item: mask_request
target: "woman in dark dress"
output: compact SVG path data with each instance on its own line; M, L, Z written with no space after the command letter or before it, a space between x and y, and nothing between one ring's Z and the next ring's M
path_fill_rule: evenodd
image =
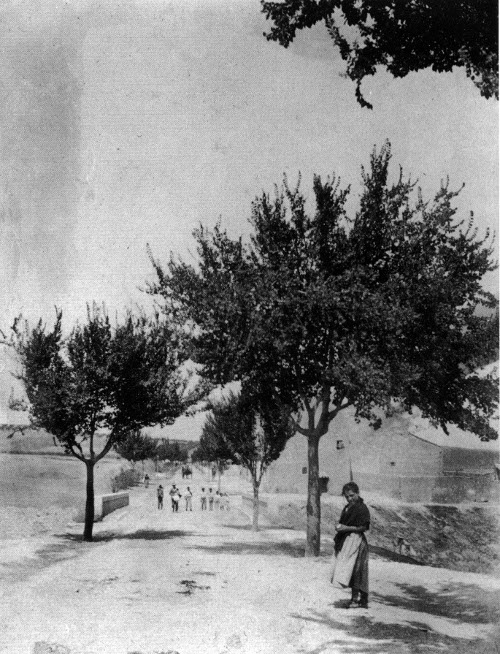
M353 481L344 485L342 492L348 503L343 509L337 527L334 542L334 565L331 580L333 584L343 588L351 587L352 595L348 608L368 608L368 545L365 534L370 525L370 514L368 509L359 494L359 487Z

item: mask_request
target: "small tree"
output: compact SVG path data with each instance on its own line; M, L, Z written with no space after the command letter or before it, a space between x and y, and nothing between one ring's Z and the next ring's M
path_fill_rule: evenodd
M361 106L372 108L361 93L360 86L364 77L374 75L381 66L395 77L404 77L409 73L431 67L436 72L449 72L455 67L463 67L467 75L485 98L498 97L498 2L494 0L463 0L459 2L439 0L414 0L407 2L400 0L283 0L277 1L261 0L262 12L274 23L266 37L286 47L294 40L297 32L323 21L335 47L346 64L346 76L356 83L356 97Z
M129 313L123 323L113 328L104 312L95 307L87 312L87 321L84 325L77 324L69 336L62 338L62 311L57 311L54 327L49 331L41 321L32 329L26 324L24 331L18 331L17 349L23 368L22 376L30 406L31 421L34 428L43 428L54 435L65 451L84 463L87 471L85 522L83 540L92 541L94 514L94 467L111 449L137 434L142 427L158 424L172 424L190 402L190 396L186 395L187 381L179 374L179 367L184 357L182 337L171 325L157 317L148 321L144 316L136 317Z
M156 455L160 461L186 462L188 456L188 452L186 447L182 447L176 440L172 442L167 439L163 439L156 447Z
M200 442L221 461L232 460L248 470L252 478L253 492L253 512L252 527L254 531L258 531L259 504L259 491L262 479L269 465L279 457L286 443L295 431L289 410L267 396L243 391L240 395L230 394L228 398L216 403L207 417L203 430Z
M130 462L133 468L138 461L143 462L148 459L155 459L157 448L157 441L149 436L141 434L140 430L136 430L131 432L122 440L114 445L115 451L123 458Z
M252 220L254 233L250 247L230 238L217 227L213 233L201 228L195 233L198 244L199 268L171 260L167 273L154 261L159 281L149 289L163 297L167 308L180 306L196 328L192 333L193 355L206 378L219 385L238 380L258 389L262 379L282 403L297 411L296 430L308 440L307 555L319 555L320 543L319 443L340 412L352 406L357 420L364 418L377 427L383 414L393 411L394 401L410 412L415 406L444 431L450 423L490 440L498 436L488 422L497 405L498 379L470 374L472 365L484 351L489 319L477 314L477 307L495 308L497 300L481 288L482 275L496 268L488 235L479 239L472 219L456 222L452 199L458 194L443 184L432 202L424 202L419 192L416 203L410 201L415 185L401 175L393 185L387 181L391 146L387 143L378 154L374 150L369 171L363 170L363 189L357 214L349 220L344 209L349 189L341 190L338 180L314 178L315 212L309 217L299 185L292 190L286 182L273 200L265 194L253 203Z

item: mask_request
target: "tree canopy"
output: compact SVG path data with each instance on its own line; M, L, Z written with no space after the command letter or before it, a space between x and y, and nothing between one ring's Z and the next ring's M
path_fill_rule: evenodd
M115 444L114 449L120 456L128 461L133 465L139 461L143 462L148 459L152 459L156 456L157 448L157 441L149 436L141 434L141 431L131 431L126 437Z
M129 313L124 321L113 328L107 315L97 307L88 310L86 323L76 325L68 337L62 337L62 312L58 311L53 329L47 329L41 320L33 329L26 324L24 330L19 329L17 347L23 370L21 378L24 383L28 399L32 426L44 429L55 436L65 451L84 463L87 468L87 495L84 540L92 540L94 511L93 469L95 464L105 456L113 446L117 447L139 433L140 428L157 424L172 424L190 403L192 397L186 392L188 381L180 373L179 368L185 356L182 335L166 321L156 318L136 317Z
M436 72L449 72L455 67L462 67L484 98L498 97L498 2L491 0L415 0L408 2L397 0L286 0L278 2L261 0L262 11L273 24L266 36L268 40L276 41L286 48L294 39L297 32L323 21L335 47L346 64L346 74L356 85L356 98L363 107L373 108L361 94L361 82L367 76L374 75L378 66L384 67L395 77L404 77L409 73L430 67Z
M157 281L149 290L163 297L168 312L175 306L192 325L192 356L201 366L201 374L218 385L239 379L248 388L267 388L296 413L295 430L307 437L309 455L308 552L319 552L319 478L318 443L340 411L353 406L356 417L378 425L382 414L392 412L395 402L409 411L416 405L430 420L446 429L450 422L487 440L498 437L489 420L497 404L497 380L469 372L485 348L484 336L492 319L476 314L477 306L496 307L496 299L480 287L483 274L495 269L490 235L479 236L472 217L457 221L452 203L456 193L444 182L431 201L425 201L401 170L395 182L389 182L390 144L371 155L370 169L362 171L363 188L357 213L350 219L345 208L350 188L342 189L338 179L314 177L315 213L308 215L300 183L292 189L286 179L274 198L265 193L252 204L253 235L250 243L232 239L217 226L212 232L202 227L195 232L199 259L197 268L172 259L165 271L156 260Z
M212 408L205 421L199 446L208 454L208 460L230 460L245 468L251 475L254 492L253 515L253 529L258 531L258 498L261 481L269 465L279 457L286 443L295 431L292 422L289 409L281 404L270 394L257 393L244 388L241 393L237 394L231 392L228 396L213 404Z

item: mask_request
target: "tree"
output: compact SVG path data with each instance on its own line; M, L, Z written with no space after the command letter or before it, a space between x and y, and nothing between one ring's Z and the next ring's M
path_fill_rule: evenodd
M245 386L258 387L263 380L283 404L296 411L295 429L308 439L307 555L318 555L320 547L319 441L335 424L336 415L352 406L357 420L366 419L378 427L384 414L391 414L395 402L408 411L418 406L425 417L446 430L450 423L490 440L498 437L488 422L497 404L497 380L470 373L472 363L484 349L483 335L488 328L488 319L476 313L477 306L493 309L498 301L481 287L481 277L495 268L489 234L479 239L472 217L457 222L451 200L458 194L443 183L432 201L424 202L420 192L413 203L415 185L400 172L397 182L389 184L390 143L386 143L379 152L372 152L370 170L362 170L363 189L357 214L350 220L344 207L350 190L340 188L339 180L314 178L315 213L309 217L299 185L291 189L286 181L273 200L266 193L254 201L252 211L253 236L249 245L233 240L217 226L212 233L202 227L196 231L199 261L198 268L171 259L166 271L155 261L158 280L149 290L162 296L166 307L179 306L192 323L193 358L201 365L200 373L217 384L240 379Z
M166 461L185 462L188 457L188 451L187 447L182 447L177 441L171 442L167 439L163 439L156 447L156 455L160 461Z
M377 66L383 66L395 77L405 77L408 73L431 67L436 72L449 72L455 67L465 68L467 75L485 98L498 97L498 3L494 0L413 0L409 3L398 0L286 0L278 2L261 0L262 11L273 24L266 38L287 47L295 38L297 31L308 28L322 21L346 65L346 76L356 83L356 96L359 103L366 108L373 108L363 97L360 87L364 77L375 74Z
M141 461L143 464L146 459L154 459L157 451L157 441L149 436L141 434L140 430L135 430L128 433L123 440L121 440L114 445L115 451L123 458L130 462L134 468L136 462Z
M198 446L193 454L192 461L198 461L203 465L210 465L212 477L217 473L218 477L218 488L220 491L221 480L221 476L228 468L231 463L239 463L226 443L220 436L213 427L213 416L209 413L206 418Z
M64 338L62 332L62 312L58 310L53 328L48 330L41 320L33 329L26 324L24 331L18 330L17 348L23 368L22 377L29 402L32 426L44 429L54 435L65 451L84 463L87 471L84 540L91 541L94 521L94 467L114 446L118 447L146 426L157 424L172 424L190 402L190 397L186 393L187 381L178 371L185 353L182 336L168 323L157 318L135 317L129 313L123 323L112 328L109 320L103 311L95 307L87 309L87 323L76 325L68 337Z
M288 407L282 406L268 395L253 393L244 390L238 395L231 393L228 398L215 403L205 422L200 441L212 456L216 456L217 460L231 460L248 470L252 478L253 492L253 512L252 527L254 531L258 531L259 504L259 489L263 476L269 465L279 457L286 443L295 431Z

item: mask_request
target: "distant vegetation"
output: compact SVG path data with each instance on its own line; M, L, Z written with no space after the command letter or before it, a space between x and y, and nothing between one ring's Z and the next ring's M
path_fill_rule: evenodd
M132 468L125 469L123 467L120 472L112 478L111 483L111 488L112 492L117 492L121 490L125 490L139 484L142 478L142 474L139 470Z

